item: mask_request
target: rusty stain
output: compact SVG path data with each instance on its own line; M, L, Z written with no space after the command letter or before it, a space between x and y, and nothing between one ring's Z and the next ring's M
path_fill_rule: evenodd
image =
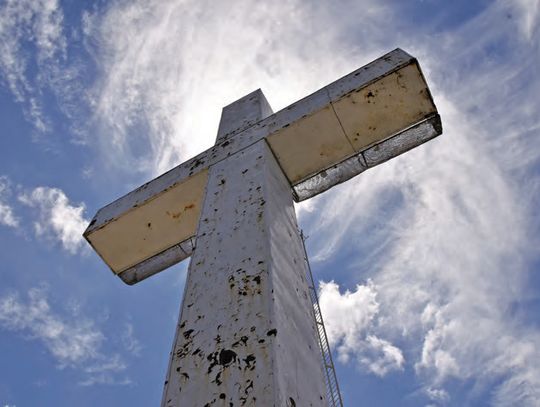
M172 212L166 211L166 214L171 217L171 218L176 219L180 218L182 214L182 211L176 212Z

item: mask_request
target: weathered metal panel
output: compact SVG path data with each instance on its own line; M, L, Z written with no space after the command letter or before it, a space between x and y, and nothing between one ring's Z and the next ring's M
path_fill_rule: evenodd
M363 154L368 167L372 167L380 164L403 153L428 141L442 133L442 126L439 114L433 114L432 116L393 137L378 144L366 150Z
M197 233L197 248L192 255L183 303L161 406L287 406L324 406L324 382L315 328L305 276L306 271L289 185L265 141L261 141L210 168L207 192Z
M147 259L120 273L119 276L126 284L132 285L141 281L157 273L166 269L191 256L194 247L193 242L193 238L188 238L188 239L154 256Z
M325 94L330 97L330 102L339 100L343 95L364 87L380 76L386 75L413 61L412 57L401 50L397 49L369 64L329 85L296 103L264 119L194 157L102 208L96 214L85 232L85 236L88 236L98 229L104 227L110 222L122 216L129 211L141 206L156 195L163 193L181 183L186 179L248 146L285 126L289 120L312 114L324 107L321 103L321 94Z
M331 100L338 100L353 91L363 88L373 82L378 80L415 61L415 58L401 49L397 48L372 62L356 70L326 86L329 96Z
M296 183L310 175L341 161L344 157L351 156L355 151L343 131L340 123L331 105L327 104L324 108L313 114L308 115L290 124L267 137L268 142L291 184Z
M336 185L344 182L361 173L367 169L363 155L360 153L324 170L313 176L293 186L295 202L299 202L317 195Z
M298 202L311 198L325 191L334 186L346 181L368 169L380 164L428 141L442 133L442 128L440 116L435 113L426 119L388 139L376 144L360 153L305 180L300 182L293 186L294 196L295 201Z
M222 108L222 113L220 121L216 141L217 145L229 138L255 124L263 118L270 116L273 112L266 98L260 89L259 89Z
M141 227L141 222L151 210L162 210L151 201L158 199L167 201L169 195L176 193L174 200L184 195L202 195L203 184L195 183L197 191L184 187L192 185L189 180L215 164L263 139L267 138L298 199L306 199L334 185L363 171L363 166L350 166L358 161L350 158L379 142L390 137L436 111L427 86L415 59L399 48L294 104L266 118L258 120L271 111L261 91L256 91L240 100L239 105L231 104L223 110L223 119L234 113L242 113L247 118L236 126L232 120L224 120L216 145L98 211L84 235L115 273L119 273L164 251L195 234L195 217L185 217L191 222L182 222L172 239L170 233L163 233L164 240L160 242L156 235L145 250L127 250L127 246L140 247L140 242L146 242L148 231ZM137 218L137 230L129 229L133 218ZM192 213L200 213L199 202ZM125 243L121 236L131 236ZM258 113L251 116L250 109ZM402 86L405 80L412 82Z
M414 124L436 111L427 86L419 68L416 64L410 64L402 68L346 95L332 104L341 124L355 151L359 152L376 143L381 141Z
M126 213L121 217L109 223L107 228L102 228L87 236L92 245L113 271L118 274L160 253L193 236L199 217L208 171L205 170L192 177L185 179L184 183L176 185L165 193L158 194L143 205Z

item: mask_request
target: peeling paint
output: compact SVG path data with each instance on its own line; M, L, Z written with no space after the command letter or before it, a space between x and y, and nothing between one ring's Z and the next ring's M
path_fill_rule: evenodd
M314 323L305 275L301 240L298 234L290 186L265 142L261 141L211 168L197 235L197 250L193 252L176 338L164 393L163 406L204 405L225 405L220 403L231 403L235 406L284 406L291 396L295 401L304 400L306 406L324 406L325 387Z

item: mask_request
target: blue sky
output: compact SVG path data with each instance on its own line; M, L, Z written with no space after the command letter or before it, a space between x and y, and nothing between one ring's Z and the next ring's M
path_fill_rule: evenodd
M540 257L539 253L540 121L540 0L452 1L429 0L287 1L280 2L185 0L78 1L38 0L0 0L0 333L0 406L147 406L159 403L185 278L187 261L131 288L116 279L80 237L88 221L98 208L213 144L222 107L256 88L262 88L275 111L398 46L419 58L443 120L444 136L298 206L299 221L309 238L307 242L346 406L540 406Z

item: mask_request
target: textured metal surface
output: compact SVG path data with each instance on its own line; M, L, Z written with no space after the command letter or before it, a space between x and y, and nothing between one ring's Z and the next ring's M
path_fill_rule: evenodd
M259 89L223 109L216 145L98 211L83 235L116 274L131 270L123 276L125 281L139 281L130 277L135 269L140 276L153 274L160 265L170 264L171 259L183 259L173 246L195 235L195 228L200 210L208 168L247 148L262 139L266 139L293 189L295 200L307 199L360 173L365 169L403 152L440 133L440 126L419 126L414 136L409 135L406 142L395 139L395 135L437 113L424 78L416 60L404 51L397 49L282 110L269 116L271 108ZM389 144L384 144L384 151L378 152L386 139L394 140ZM134 266L144 262L145 273ZM420 131L427 131L429 135L420 135Z
M199 217L208 171L205 170L177 185L164 193L158 194L143 205L128 212L123 216L108 224L107 228L98 229L86 238L109 266L113 272L120 273L164 251L193 236Z
M403 153L428 141L442 133L442 127L440 117L437 113L391 138L372 147L366 150L363 154L368 167L372 167L380 164Z
M224 107L222 113L220 121L216 140L216 144L220 144L227 139L255 124L263 118L270 116L273 112L266 98L260 89L257 90Z
M307 272L289 184L264 140L260 142L211 167L206 196L197 233L197 247L192 256L181 313L166 382L162 406L325 406L324 382L317 339L306 278Z
M314 176L293 186L294 195L295 201L299 202L312 197L327 190L336 185L344 182L368 169L362 154L360 153L320 172Z
M428 141L442 133L442 127L439 114L434 114L415 125L399 133L388 139L376 144L354 156L346 160L320 172L314 176L293 186L294 196L295 200L299 202L317 195L327 190L333 186L344 182L368 169L376 166L410 150Z
M308 114L277 131L267 137L270 146L290 182L295 183L330 166L355 153L353 147L342 130L342 125L330 103L313 114Z
M130 268L120 273L119 276L126 284L132 285L141 281L191 256L194 248L194 238L190 238L150 258L145 260Z
M405 66L415 62L414 58L400 49L396 49L375 61L340 79L284 109L235 134L198 155L174 168L161 176L147 183L99 210L85 232L86 237L133 209L141 206L158 194L163 193L181 183L186 179L265 137L286 128L291 123L305 116L313 115L331 102L337 101L348 94L363 88L379 78L388 75Z
M425 81L417 64L412 63L346 95L331 103L347 137L356 152L360 151L418 122L436 111Z

